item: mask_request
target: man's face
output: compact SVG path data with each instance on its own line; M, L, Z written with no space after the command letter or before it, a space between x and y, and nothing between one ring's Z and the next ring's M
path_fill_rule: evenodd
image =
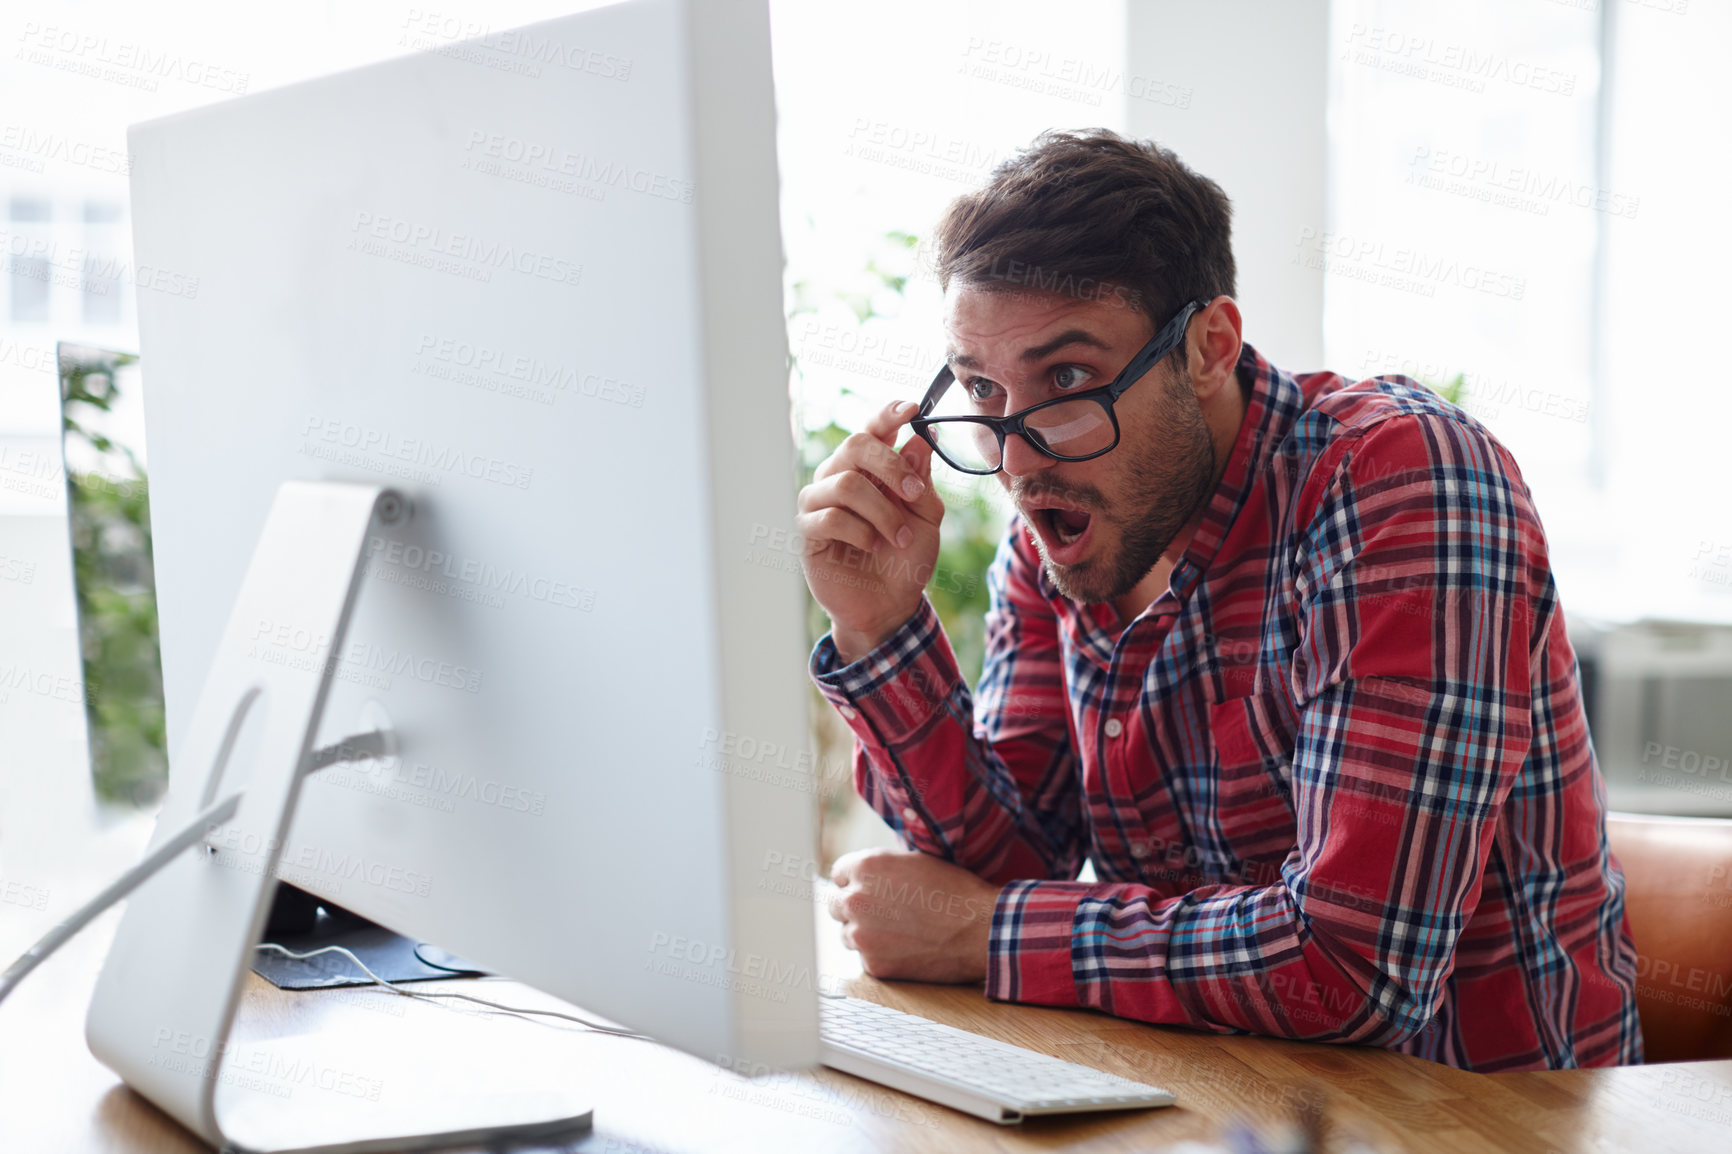
M1043 455L1015 434L1006 437L1003 469L997 476L1035 536L1048 575L1059 592L1080 603L1110 601L1131 591L1152 569L1214 488L1216 458L1210 431L1192 391L1181 353L1164 361L1122 395L1114 407L1122 436L1114 450L1085 462L1062 462ZM1150 318L1118 298L1096 299L953 286L947 297L948 360L956 378L942 411L960 414L965 398L973 410L1003 416L1060 395L1106 386L1153 335Z

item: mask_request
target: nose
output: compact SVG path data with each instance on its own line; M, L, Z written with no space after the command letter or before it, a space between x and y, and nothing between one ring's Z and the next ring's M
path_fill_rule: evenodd
M1004 444L1002 472L1012 476L1025 476L1045 470L1057 463L1054 459L1035 449L1019 434L1007 433Z

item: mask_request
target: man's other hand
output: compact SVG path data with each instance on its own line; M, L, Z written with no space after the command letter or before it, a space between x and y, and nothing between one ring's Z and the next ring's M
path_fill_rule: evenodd
M830 878L838 888L829 896L828 911L842 926L842 943L860 953L865 970L872 977L955 983L978 982L987 975L991 922L1000 888L957 866L917 851L872 849L853 852L837 859Z

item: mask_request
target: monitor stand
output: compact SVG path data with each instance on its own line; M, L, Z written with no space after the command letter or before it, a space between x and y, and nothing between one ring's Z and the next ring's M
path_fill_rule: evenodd
M440 1025L416 1039L374 1020L340 1043L316 1033L249 1046L243 1060L231 1034L242 989L274 896L277 864L317 734L356 599L368 533L411 516L404 497L383 485L290 481L279 487L174 763L178 775L157 822L155 840L172 836L221 796L244 791L233 821L211 830L203 848L180 854L131 897L97 982L85 1029L91 1051L132 1087L205 1141L220 1149L348 1154L554 1137L588 1130L592 1112L534 1046L515 1049L486 1042L501 1021L438 1011ZM274 661L254 643L266 629L317 640L295 650L313 659L303 664ZM252 765L227 764L245 725L260 727ZM310 1070L319 1090L329 1073L334 1093L297 1096L289 1072ZM397 1059L421 1059L421 1071L396 1075L387 1070Z

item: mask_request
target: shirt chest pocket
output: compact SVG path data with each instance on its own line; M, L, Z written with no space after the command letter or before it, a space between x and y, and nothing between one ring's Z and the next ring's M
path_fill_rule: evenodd
M1291 795L1292 757L1298 722L1284 693L1278 690L1231 697L1207 706L1216 764L1215 805L1219 827L1240 858L1256 857L1292 844L1294 813Z

